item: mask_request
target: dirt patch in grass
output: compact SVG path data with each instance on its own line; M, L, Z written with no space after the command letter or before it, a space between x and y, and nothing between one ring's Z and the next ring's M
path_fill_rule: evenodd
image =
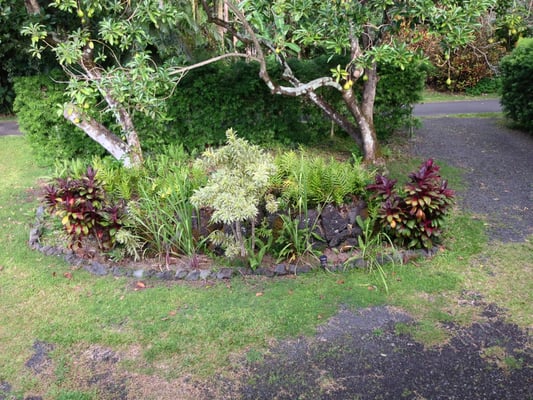
M356 311L342 310L325 325L319 329L315 337L280 342L261 360L246 364L247 373L242 379L238 396L232 393L224 398L259 399L487 399L528 399L533 392L532 367L533 355L528 334L515 325L504 322L495 306L487 306L485 319L466 328L448 323L444 328L450 333L451 339L439 346L426 347L408 335L399 333L396 329L398 323L416 323L405 313L385 307L376 307Z
M58 371L62 370L63 390L76 390L81 393L89 393L96 399L276 399L477 399L519 400L531 399L533 355L529 333L503 320L502 310L492 304L483 306L483 312L475 323L467 327L451 323L442 323L451 338L439 346L426 346L398 327L418 324L409 315L398 309L383 306L354 310L343 308L325 324L319 327L315 336L274 342L267 353L244 354L233 360L224 373L204 381L185 376L167 379L173 373L160 364L156 370L144 365L140 348L134 346L121 352L99 345L78 346L52 363L50 355L55 350L46 343L36 342L34 353L26 364L34 378L43 380L42 388L47 388L46 381L57 384ZM9 386L5 381L0 388L0 398L7 398ZM70 360L59 367L59 359ZM133 364L135 372L128 371Z

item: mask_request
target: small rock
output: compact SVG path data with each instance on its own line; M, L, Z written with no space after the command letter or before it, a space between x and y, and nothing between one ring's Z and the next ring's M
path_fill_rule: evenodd
M250 268L240 267L237 269L238 273L242 276L245 276L252 275L253 271Z
M29 239L29 244L31 248L34 248L39 242L41 234L41 232L39 228L34 228L30 230Z
M156 276L156 274L160 271L153 269L151 269L147 271L145 275L147 278L151 278Z
M288 270L289 268L289 273L296 275L296 274L307 273L311 271L311 267L307 265L304 265L298 266L294 264L290 264Z
M142 269L138 269L140 270L135 270L133 273L133 277L138 278L142 278L144 275L144 270Z
M45 213L44 207L43 206L39 206L36 210L36 217L39 221L40 220L44 217Z
M62 250L54 247L49 247L46 251L42 250L41 249L42 253L43 253L48 256L60 255L62 252Z
M109 271L108 270L106 266L98 262L94 261L89 264L85 266L84 265L84 269L94 275L101 276L107 275Z
M183 279L188 275L189 271L185 269L181 268L180 268L176 270L174 277L174 279L178 280L182 280Z
M174 279L175 274L174 272L169 270L164 270L166 271L159 271L155 274L155 278L162 280L170 280Z
M270 270L272 269L262 267L258 267L254 272L254 274L269 277L273 277L274 275L274 271Z
M126 276L126 271L122 268L116 266L111 269L111 274L115 277L119 277Z
M52 247L48 245L41 247L41 250L40 251L45 254L50 251Z
M65 260L72 265L76 266L80 266L83 262L83 259L80 258L75 255L75 253L72 253L65 256Z
M363 258L359 257L352 259L348 262L345 263L345 266L349 268L365 268L367 267L367 263Z
M376 256L376 261L378 265L383 266L387 264L393 263L396 261L394 257L392 255L386 254L380 254Z
M193 270L188 273L188 274L185 278L186 281L195 281L199 280L200 276L200 271L198 270Z
M233 276L234 270L231 268L222 268L216 275L217 279L221 280L224 279L229 279Z
M207 280L211 275L211 271L209 270L201 270L200 273L200 279L203 280Z
M336 272L344 270L342 269L344 268L340 265L335 265L331 266L328 266L327 269L328 270L331 272Z
M274 273L279 276L287 275L288 273L287 269L285 264L276 264L274 268Z

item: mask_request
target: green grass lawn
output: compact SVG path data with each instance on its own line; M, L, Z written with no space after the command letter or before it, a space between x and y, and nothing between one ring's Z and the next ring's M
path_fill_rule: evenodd
M430 260L388 268L389 294L383 289L379 276L359 270L338 274L319 271L291 278L237 278L229 282L214 282L206 284L168 283L146 280L147 289L136 290L134 278L96 277L55 257L48 257L27 248L28 233L37 203L35 189L40 179L48 172L37 166L23 137L0 137L0 305L0 383L7 382L12 386L12 393L19 396L37 394L47 399L98 399L98 394L80 384L85 368L77 359L94 346L108 347L124 355L114 368L137 377L151 377L148 384L176 379L185 375L201 380L238 365L243 357L260 358L273 340L313 334L317 326L333 316L342 304L353 308L382 304L402 307L420 320L420 324L403 328L430 345L446 339L439 322L452 320L466 325L476 319L476 309L459 305L463 291L481 292L485 299L509 310L509 319L525 327L533 323L533 302L530 276L533 265L533 248L531 243L487 246L482 222L456 210L450 221L446 249ZM37 378L25 365L32 353L35 340L55 344L51 366ZM459 184L457 171L446 169L454 181Z

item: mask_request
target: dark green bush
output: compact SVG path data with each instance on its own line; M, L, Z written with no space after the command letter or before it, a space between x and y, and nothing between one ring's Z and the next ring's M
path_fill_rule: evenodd
M395 188L396 180L380 175L376 176L375 183L367 186L368 190L374 192L374 198L381 202L378 212L377 219L381 228L398 245L409 248L422 248L429 249L439 242L442 231L442 225L447 214L454 201L454 192L447 187L447 181L442 179L439 173L439 168L431 158L423 163L418 171L409 174L409 182L405 184L403 190Z
M490 78L488 77L482 79L473 87L466 89L465 92L466 94L474 96L479 96L487 94L495 94L501 92L501 81L500 77L494 77Z
M258 64L238 62L226 65L219 64L192 71L184 77L168 101L168 120L154 120L142 115L135 115L134 120L144 151L148 154L158 154L168 145L181 144L189 151L219 145L225 141L225 130L231 127L242 137L256 144L279 144L291 146L319 143L327 138L331 129L331 122L325 118L319 109L304 99L272 95L258 75ZM59 158L85 157L105 154L104 150L60 115L58 105L67 101L64 94L64 77L57 73L50 78L46 76L17 78L15 88L17 96L15 108L22 131L27 135L34 150L41 160L49 162ZM375 121L378 137L383 138L411 122L412 105L419 100L425 72L421 65L414 64L403 71L391 66L380 66L380 79L375 107ZM324 57L309 61L291 60L296 75L304 81L330 74L330 69L346 61L339 58L329 60ZM338 92L325 87L320 93L331 103L342 110L342 100ZM113 122L109 114L105 114L105 125L113 127ZM280 71L273 67L272 76L280 75ZM345 135L340 130L336 129L338 135Z
M20 128L28 139L36 156L42 161L49 162L57 158L83 157L95 154L104 154L104 149L96 144L83 132L67 121L63 117L59 112L59 105L63 104L67 99L65 95L65 84L59 82L64 81L65 77L56 71L49 76L42 75L16 78L14 86L16 94L14 109L17 115Z
M405 127L409 127L413 124L412 113L414 105L422 99L422 94L425 84L425 79L429 66L423 62L414 62L403 70L398 67L391 65L380 65L378 69L380 79L378 83L374 114L374 121L377 134L379 139L383 139L391 135L398 130Z
M256 63L237 62L230 65L214 65L203 69L190 72L180 83L175 93L169 101L169 116L173 119L168 125L168 130L190 150L194 148L202 148L209 145L219 145L225 141L225 132L229 127L238 132L239 136L257 144L271 144L275 142L285 144L310 143L323 137L329 130L329 125L314 107L305 103L302 98L292 98L272 95L258 75L259 68Z
M529 132L533 133L533 38L529 38L518 41L518 46L513 50L511 54L503 58L500 64L502 88L501 102L505 115L515 122L517 126L524 129Z

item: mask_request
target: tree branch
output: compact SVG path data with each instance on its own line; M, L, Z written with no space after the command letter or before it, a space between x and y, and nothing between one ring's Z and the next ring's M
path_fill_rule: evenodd
M194 69L228 58L234 57L235 58L243 58L252 59L256 61L260 61L256 58L248 54L235 52L233 53L229 53L214 57L204 61L188 66L176 68L172 68L172 69L169 75L173 75L182 74Z

